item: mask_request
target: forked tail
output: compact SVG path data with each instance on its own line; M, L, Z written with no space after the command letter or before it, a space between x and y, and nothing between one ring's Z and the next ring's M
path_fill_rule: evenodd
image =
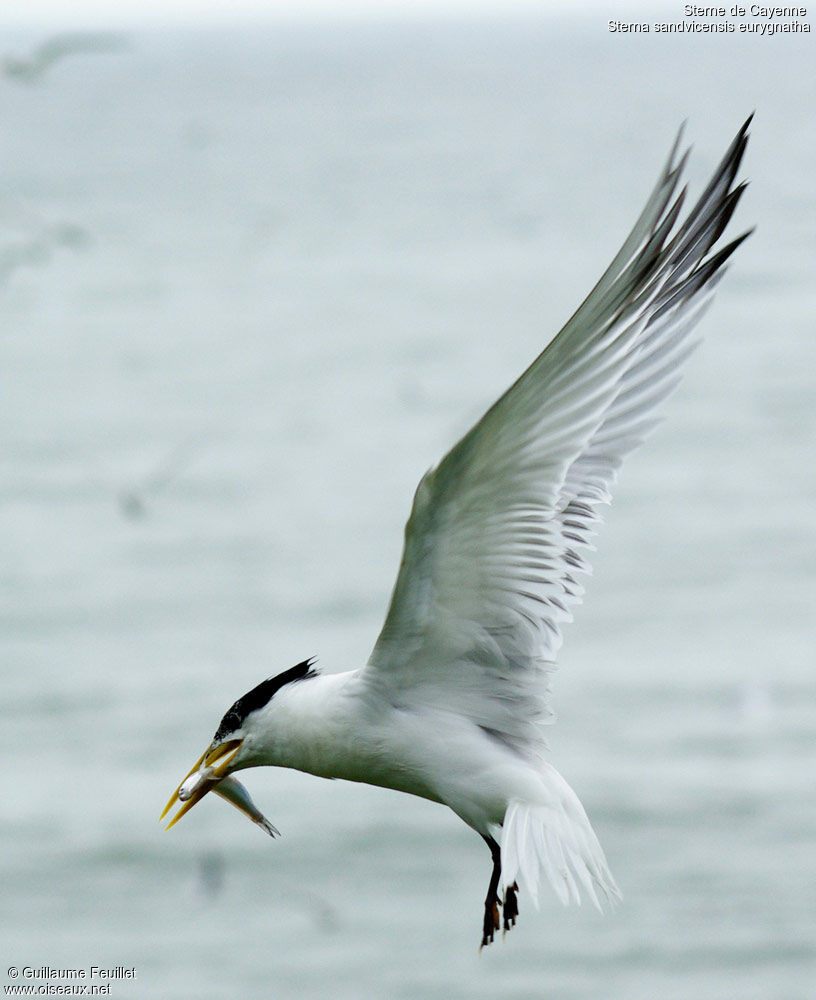
M563 904L581 903L581 885L599 910L603 909L601 901L613 904L622 897L610 871L602 849L577 796L556 771L549 769L551 775L558 778L557 794L546 804L536 804L514 800L508 805L501 833L501 859L503 888L512 886L519 876L537 907L541 871L545 874Z

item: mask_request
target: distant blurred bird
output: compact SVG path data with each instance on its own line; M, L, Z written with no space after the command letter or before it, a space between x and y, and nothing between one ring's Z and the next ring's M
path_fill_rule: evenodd
M3 75L7 78L23 84L31 85L39 82L46 72L57 62L71 55L120 51L128 47L127 39L123 36L110 33L68 33L54 36L41 44L27 57L5 56L0 63Z
M173 448L157 466L141 483L122 490L118 495L119 506L123 515L129 519L135 520L147 516L150 501L174 481L189 462L201 439L200 435L196 434L182 441Z
M6 283L15 271L22 267L41 266L51 259L53 250L63 247L79 252L93 243L90 233L80 225L66 221L52 222L25 201L7 192L0 192L0 286Z
M50 249L44 241L37 239L33 239L28 241L8 243L0 247L0 286L4 285L15 271L22 267L43 265L50 257Z
M199 859L198 871L200 888L204 896L212 899L217 897L223 890L225 878L225 860L223 854L219 851L210 851L203 854Z
M162 816L178 801L184 802L170 826L213 789L258 823L260 815L233 773L269 764L396 789L445 804L483 837L491 852L493 867L484 907L481 946L492 943L502 908L505 931L517 922L518 877L536 902L542 870L563 902L579 901L581 887L596 904L620 895L579 798L546 759L541 722L549 721L548 678L561 644L561 627L584 592L576 577L590 569L584 557L623 458L655 424L653 410L677 384L680 367L695 345L690 336L725 271L724 264L749 233L715 249L746 185L734 183L747 141L749 120L739 132L696 205L677 227L686 189L674 195L688 152L677 161L680 136L643 212L613 262L573 317L518 380L419 484L407 526L401 565L384 626L365 668L321 676L308 660L263 682L236 701L222 719L208 748L170 799Z

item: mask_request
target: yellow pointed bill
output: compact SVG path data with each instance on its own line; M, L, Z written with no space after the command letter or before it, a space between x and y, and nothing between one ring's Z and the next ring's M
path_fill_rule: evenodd
M163 820L176 802L183 802L181 808L167 826L168 830L177 822L221 780L225 777L228 767L241 745L242 740L232 740L216 746L210 746L193 766L171 796L159 819ZM199 782L187 795L182 794L184 787L197 772L201 775Z

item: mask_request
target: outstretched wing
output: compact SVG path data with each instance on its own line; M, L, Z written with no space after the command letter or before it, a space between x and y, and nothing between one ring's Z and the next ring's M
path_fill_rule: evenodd
M747 141L750 118L739 132L694 208L677 226L686 188L675 194L688 151L678 159L680 134L650 199L615 259L582 305L532 365L419 484L405 532L403 556L387 617L363 675L373 694L395 704L432 706L463 713L508 741L540 740L537 724L545 716L547 687L541 674L551 668L562 640L561 627L584 592L577 576L588 571L586 554L599 517L597 505L607 502L622 459L654 425L653 410L679 381L679 369L696 343L690 337L725 269L724 264L748 233L719 249L715 248L746 186L734 182Z

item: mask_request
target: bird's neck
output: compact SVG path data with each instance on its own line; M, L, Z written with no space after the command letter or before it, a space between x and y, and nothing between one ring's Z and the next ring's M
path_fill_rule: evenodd
M348 777L355 781L365 753L364 741L359 740L361 707L357 671L338 674L320 674L301 679L282 688L264 710L251 750L250 765L273 765L293 768L325 777Z
M384 712L378 699L371 700L371 693L359 670L345 673L310 676L286 686L277 692L265 710L243 767L268 765L292 768L323 777L345 779L394 789L435 801L442 801L434 775L429 773L423 739L427 739L427 728L410 725L410 713Z

